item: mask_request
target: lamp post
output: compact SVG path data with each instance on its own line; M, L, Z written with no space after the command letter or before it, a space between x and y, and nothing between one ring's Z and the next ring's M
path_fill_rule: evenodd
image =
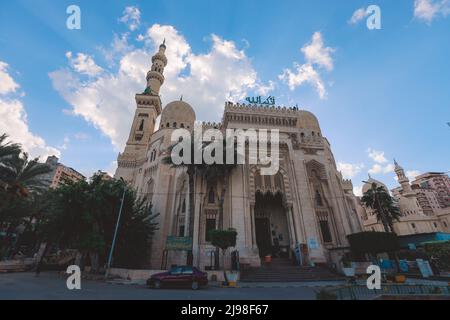
M125 182L122 177L120 179L124 184L123 192L118 217L116 224L115 231L114 233L110 251L107 264L105 275L105 279L107 279L109 274L111 264L116 241L119 225L123 207L126 190L126 186Z

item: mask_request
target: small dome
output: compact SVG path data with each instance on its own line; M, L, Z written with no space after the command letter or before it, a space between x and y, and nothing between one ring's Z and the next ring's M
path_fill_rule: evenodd
M363 185L362 190L362 194L366 193L369 189L371 189L373 183L374 183L379 187L383 187L387 192L388 190L387 186L383 183L375 179L371 178L369 178L369 180Z
M196 116L194 111L192 107L187 103L181 100L179 101L173 101L166 105L162 112L161 119L161 128L167 128L168 125L171 128L193 128L195 122Z
M301 129L306 129L314 131L319 133L321 132L318 120L314 114L310 112L302 110L303 111L299 111L299 116L297 120L297 127Z

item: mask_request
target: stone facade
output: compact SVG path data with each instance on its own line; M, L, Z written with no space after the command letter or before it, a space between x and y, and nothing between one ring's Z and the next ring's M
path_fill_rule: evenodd
M278 254L291 258L296 247L301 248L302 263L337 263L344 251L349 249L346 235L362 231L362 226L357 213L358 206L351 181L345 180L337 169L329 141L322 135L318 120L312 113L296 108L273 107L225 102L222 123L202 123L203 129L280 129L280 169L274 176L260 175L260 166L247 164L237 166L226 180L209 183L200 177L194 178L194 209L192 218L189 211L189 181L186 169L172 167L162 162L171 145L171 133L178 128L192 129L196 120L194 109L181 99L170 103L162 110L159 90L164 80L163 72L167 62L165 55L166 45L162 44L159 51L152 59L153 65L147 77L148 85L143 94L136 95L137 107L127 144L123 153L119 154L115 178L122 178L142 196L146 196L152 203L154 212L159 213L159 229L154 236L150 266L159 270L165 259L165 245L167 236L192 237L193 244L192 251L193 264L202 268L213 265L212 254L215 250L208 240L208 230L220 227L236 229L238 235L235 250L239 251L240 263L258 267L261 263L261 256L276 248ZM169 251L167 255L167 265L186 263L187 252ZM160 127L155 129L155 118L161 114ZM223 207L223 221L218 221L220 207Z

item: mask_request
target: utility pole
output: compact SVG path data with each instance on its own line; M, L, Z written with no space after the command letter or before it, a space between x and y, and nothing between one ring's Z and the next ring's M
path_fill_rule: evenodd
M117 221L111 247L107 264L105 275L105 279L109 278L108 277L112 261L113 253L115 247L116 239L120 222L123 207L126 190L126 187L125 182L122 177L120 179L124 184L123 192Z

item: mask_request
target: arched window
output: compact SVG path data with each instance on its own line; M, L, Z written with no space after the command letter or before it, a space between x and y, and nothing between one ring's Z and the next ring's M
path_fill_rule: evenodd
M144 127L144 119L142 119L139 127L139 131L143 131Z
M184 124L182 122L180 125L181 128L184 128Z
M281 190L283 190L283 184L284 186L283 177L282 175L279 171L275 176L275 185L276 189Z
M208 195L208 203L212 204L215 203L215 194L213 189L211 188Z
M182 204L182 208L181 212L184 213L186 212L186 202L184 198Z
M168 122L167 121L166 127L169 128L170 127L170 123Z
M319 206L323 206L323 202L322 197L319 191L320 190L316 190L315 198L316 202L316 205Z
M174 129L175 127L176 129L177 124L175 121L173 124Z
M256 189L258 189L262 188L262 178L258 169L255 173L255 185Z

